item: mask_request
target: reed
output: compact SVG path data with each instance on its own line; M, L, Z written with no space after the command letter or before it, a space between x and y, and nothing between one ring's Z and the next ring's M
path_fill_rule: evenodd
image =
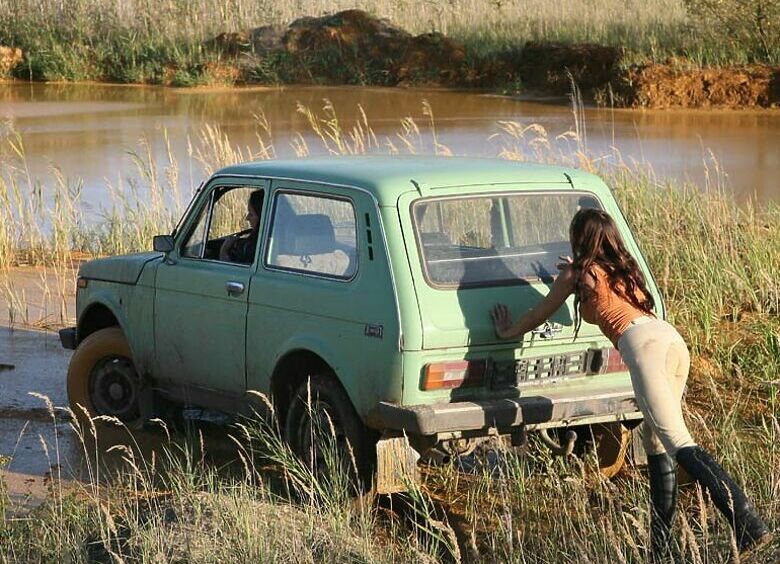
M58 460L57 430L69 424L80 445L86 471L78 485L61 481L69 477L60 471L52 477L47 498L35 509L21 507L6 496L0 483L0 562L96 561L145 562L281 561L286 562L475 562L646 561L649 538L649 513L646 478L633 469L613 481L600 480L593 456L557 460L534 442L521 454L496 441L479 455L426 469L422 483L405 494L377 500L370 496L351 497L348 470L335 464L327 482L292 454L279 435L275 420L251 421L217 433L195 427L188 434L170 433L165 425L142 445L119 421L101 416L83 426L66 422L68 414L48 403L52 430L41 437L50 461ZM775 416L758 429L734 424L731 412L714 410L707 420L692 415L693 430L707 446L723 445L716 454L742 484L776 527L780 480L770 469L780 466L780 424ZM682 562L736 562L729 526L695 487L683 488L675 532L675 551ZM780 549L777 544L762 551L761 558L771 562ZM105 451L96 446L106 434L114 445Z

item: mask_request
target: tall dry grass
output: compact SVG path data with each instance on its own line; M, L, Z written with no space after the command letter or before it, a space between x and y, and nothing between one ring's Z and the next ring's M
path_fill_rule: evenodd
M720 25L722 15L731 17L730 3L748 11L754 2L717 2L719 12L689 16L685 0L585 0L573 5L565 0L530 0L523 2L500 0L430 0L424 1L352 0L284 2L265 0L78 0L0 0L0 43L21 47L26 54L26 64L16 72L19 76L47 80L99 80L158 83L185 86L222 80L210 65L218 60L218 54L204 49L203 42L221 33L272 24L285 25L302 16L315 16L351 8L362 8L415 34L433 31L443 32L464 43L470 56L484 57L520 48L526 41L551 41L567 43L597 43L626 49L625 63L684 56L701 65L742 64L748 62L777 63L780 57L778 41L761 42L761 49L755 49L751 33L730 33ZM284 66L272 57L264 59L256 71L261 75L283 82ZM778 16L770 14L764 25L770 38Z
M327 481L296 457L282 440L273 418L265 423L248 421L204 439L203 429L173 435L161 421L157 432L131 433L116 420L102 416L80 426L46 398L39 396L50 412L51 429L40 436L50 463L60 460L58 432L65 430L74 436L83 453L69 461L87 467L81 481L75 483L56 465L46 499L33 509L21 507L4 495L0 473L0 562L258 562L564 562L646 562L649 530L648 483L641 472L632 470L609 482L600 478L592 455L562 460L534 442L523 455L497 441L482 453L426 469L421 486L411 485L408 494L378 499L369 494L353 497L347 469L331 462ZM706 421L691 413L694 431L753 497L761 512L777 527L780 480L772 469L780 466L780 426L776 417L748 432L731 424L732 413L714 409ZM730 528L698 488L685 487L675 523L674 548L679 562L741 562L734 550ZM234 445L227 459L208 454L217 440ZM768 563L780 554L777 543L758 556ZM114 445L106 450L95 447L108 432ZM136 441L155 442L153 453Z

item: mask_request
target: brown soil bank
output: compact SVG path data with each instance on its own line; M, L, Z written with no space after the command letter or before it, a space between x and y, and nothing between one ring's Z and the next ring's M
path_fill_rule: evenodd
M0 79L6 77L10 72L13 69L22 61L23 57L22 51L18 48L7 47L5 46L0 46Z
M780 102L780 68L759 65L735 68L681 70L672 65L653 64L631 67L622 78L622 92L625 96L624 103L629 106L654 108L687 107L703 108L712 107L741 108L762 107L760 108L777 107Z
M207 49L218 51L232 68L238 67L238 80L246 83L272 81L285 83L374 84L393 86L424 85L428 86L502 88L547 94L567 94L573 81L587 94L602 102L631 107L691 107L768 108L780 105L780 68L764 66L712 69L683 69L684 61L668 65L654 64L625 68L621 66L622 51L617 48L591 44L570 45L530 42L521 47L483 56L472 55L462 43L437 33L414 36L382 19L378 19L360 10L349 10L330 15L297 19L287 27L267 26L241 32L221 34L206 44ZM218 74L232 76L223 69Z
M465 50L461 44L436 32L414 36L382 19L375 18L360 10L347 10L332 15L301 18L292 22L286 29L275 26L266 26L236 33L223 33L205 46L234 57L246 75L247 81L252 82L265 77L280 79L284 82L346 84L353 83L395 85L418 84L453 86L463 83L463 74L466 69Z
M361 10L348 10L325 16L300 18L285 26L268 26L221 34L195 48L201 55L188 62L167 61L165 53L148 63L157 70L139 79L169 85L223 84L350 84L396 86L429 86L500 89L504 91L562 95L570 93L573 81L587 96L601 103L620 106L657 108L684 107L770 108L780 106L780 67L756 66L734 68L698 69L681 59L665 64L628 65L622 48L591 44L568 45L548 42L530 42L512 47L483 51L438 33L428 33L415 36L383 19L377 18ZM20 50L0 48L0 77L25 67ZM105 80L134 81L137 73L117 68L110 60L100 67Z

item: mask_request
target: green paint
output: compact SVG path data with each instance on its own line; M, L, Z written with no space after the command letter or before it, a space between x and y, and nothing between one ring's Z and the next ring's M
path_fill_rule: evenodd
M86 263L80 274L98 280L77 294L80 317L97 299L116 312L141 370L163 387L170 384L192 385L238 396L251 389L270 395L273 377L290 378L297 375L279 373L280 361L303 352L319 357L338 377L360 415L368 420L379 401L408 405L464 400L472 401L565 389L575 397L584 397L627 382L627 373L547 382L534 388L502 390L480 388L430 392L420 391L422 368L429 362L485 358L509 360L568 353L609 345L596 327L585 324L574 342L571 299L552 317L562 331L550 340L527 336L523 343L507 344L496 340L488 311L497 302L507 303L517 316L534 305L549 291L550 279L493 287L437 288L425 278L411 211L415 202L431 199L501 194L501 239L506 243L513 241L509 199L523 193L530 199L552 194L595 197L613 215L646 274L647 268L607 186L597 177L574 169L487 159L411 157L356 157L249 163L223 168L204 186L176 235L176 247L165 260L158 254L133 255ZM343 279L269 266L267 258L288 251L269 251L270 245L285 247L281 232L270 228L278 196L286 192L347 202L353 211L335 221L348 226L346 241L354 239L354 277ZM181 256L182 245L217 188L244 186L266 190L261 219L261 245L251 266ZM245 289L240 295L228 295L227 282L241 283ZM563 174L571 176L574 189Z

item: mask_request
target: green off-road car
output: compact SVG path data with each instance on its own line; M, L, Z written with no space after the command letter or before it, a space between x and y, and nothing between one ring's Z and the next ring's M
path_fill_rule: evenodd
M548 322L527 334L522 342L502 342L495 337L490 310L498 302L507 304L515 318L538 303L554 281L559 255L569 255L568 228L573 214L582 207L602 208L613 216L645 275L657 304L663 304L645 261L608 187L597 177L578 170L489 159L414 157L352 157L250 163L223 168L201 186L173 234L155 237L154 252L92 260L80 268L77 298L78 326L61 332L62 345L75 349L68 373L68 396L75 412L111 416L133 423L157 416L159 404L196 406L233 415L271 412L261 396L270 398L286 440L299 455L317 448L315 425L327 420L340 445L349 441L362 473L379 469L378 489L386 492L398 487L397 473L413 468L416 452L464 453L485 437L507 435L518 445L533 430L558 451L577 448L572 430L595 446L605 475L613 474L623 464L632 429L640 421L628 373L617 352L595 326L583 324L575 340L571 299ZM250 247L250 259L240 263L225 256L223 243L231 234ZM248 197L259 190L258 231L245 232Z

